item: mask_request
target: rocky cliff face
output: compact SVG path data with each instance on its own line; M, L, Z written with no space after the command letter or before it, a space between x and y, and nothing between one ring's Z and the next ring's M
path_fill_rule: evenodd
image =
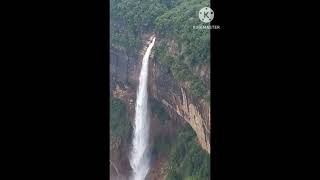
M156 99L164 105L169 114L172 119L185 121L190 124L196 133L200 143L203 149L210 153L210 125L211 121L210 114L210 106L203 100L192 96L188 91L184 84L175 80L170 72L169 68L162 65L158 62L156 56L155 58L152 53L149 64L149 92L150 96ZM137 55L128 55L125 50L112 48L110 49L111 56L110 62L111 78L111 92L113 96L124 100L129 106L129 117L134 117L134 106L135 98L142 58L145 50L141 50ZM195 71L200 73L200 76L206 81L208 81L209 77L208 73L209 69L198 68ZM151 35L147 34L144 38L145 46L146 48L148 40Z
M184 120L189 123L196 133L200 143L203 149L210 153L210 106L205 101L192 96L190 94L183 83L175 81L170 73L168 68L162 66L153 58L151 62L150 75L150 92L152 96L164 104L166 108L170 113L173 118L178 118Z

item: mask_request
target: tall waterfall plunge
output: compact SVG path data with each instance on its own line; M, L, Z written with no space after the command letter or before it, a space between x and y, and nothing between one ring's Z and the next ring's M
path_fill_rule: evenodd
M139 84L135 109L135 115L133 139L132 148L130 159L130 164L133 170L132 180L144 180L149 170L149 161L150 163L148 151L149 133L149 129L148 106L148 94L147 90L148 74L148 62L151 51L155 41L155 36L147 49L143 58L141 70L139 80Z

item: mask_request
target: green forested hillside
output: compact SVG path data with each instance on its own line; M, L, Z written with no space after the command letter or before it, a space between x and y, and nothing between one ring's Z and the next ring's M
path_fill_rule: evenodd
M173 76L177 81L182 82L187 85L188 89L193 95L209 102L210 96L208 86L198 76L192 73L192 69L197 65L209 66L210 60L210 34L209 30L201 30L193 29L193 26L202 25L208 25L201 22L198 17L198 13L201 8L205 6L209 6L209 0L111 0L110 4L111 14L110 31L111 45L125 48L130 53L137 53L141 49L142 41L141 34L154 32L158 36L154 48L154 57L164 66L168 67ZM175 141L166 136L157 136L152 146L154 153L158 156L161 154L167 154L170 168L168 173L167 180L204 180L209 179L210 169L210 157L208 153L203 150L197 142L197 138L191 127L188 125L180 133ZM120 101L114 99L112 107L114 114L111 121L111 130L113 135L119 135L129 133L124 129L129 129L132 127L123 121L126 117L123 116L125 107ZM169 118L164 109L158 102L150 102L151 110L159 119L163 124ZM173 41L177 46L174 53L169 53L169 45L168 41ZM125 126L125 128L119 126Z
M116 137L118 137L125 140L128 139L131 129L132 131L130 122L127 118L126 105L122 100L118 99L111 97L110 104L110 135Z
M162 155L168 157L168 170L166 180L210 180L210 155L206 151L202 149L197 141L197 137L195 133L189 124L186 124L184 128L180 131L177 137L170 137L165 134L160 134L154 138L151 148L156 158L158 158Z
M208 62L210 59L208 55L209 53L210 43L209 30L194 30L192 26L199 25L202 23L198 18L198 12L202 7L210 5L208 0L136 0L111 0L111 25L119 21L123 22L127 28L124 34L138 35L138 31L154 31L161 35L165 36L167 38L171 38L176 40L180 46L185 48L183 51L184 56L183 60L185 63L190 65L200 63ZM120 32L116 32L120 29L111 26L111 35L118 38L112 39L115 41L119 41L123 46L126 41L124 36L121 37L117 36ZM133 45L136 43L128 43Z
M208 180L210 177L210 157L200 146L197 142L197 138L194 132L190 126L186 124L186 127L182 130L177 139L177 142L172 145L169 157L169 172L166 180Z
M141 47L141 38L138 33L149 32L155 32L163 40L156 43L154 48L156 53L155 57L159 58L161 62L170 68L175 78L179 81L186 81L192 94L202 98L209 102L210 95L209 90L205 88L204 84L199 78L192 74L191 68L198 64L209 65L210 57L210 34L209 30L199 30L193 29L193 26L199 25L203 25L198 16L198 11L205 6L209 6L209 0L142 0L111 0L111 43L120 46L125 47L130 51L138 52ZM168 54L167 39L173 39L178 45L178 54ZM115 25L121 23L126 28L120 29Z

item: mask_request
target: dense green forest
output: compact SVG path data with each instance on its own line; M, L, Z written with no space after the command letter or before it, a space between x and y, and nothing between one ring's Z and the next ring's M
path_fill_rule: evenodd
M161 154L167 156L169 163L169 169L168 173L167 180L204 180L209 179L210 175L210 158L209 154L204 151L200 146L197 141L197 137L195 133L189 124L186 124L184 128L179 133L178 137L174 138L168 135L164 134L158 134L154 139L151 148L156 157L159 158ZM110 129L111 137L117 137L128 142L130 141L130 132L132 131L132 127L127 117L126 107L125 103L121 100L116 98L111 97L110 104ZM164 108L161 104L155 100L151 99L151 110L159 119L162 123L167 120L169 120L169 117Z
M167 156L169 164L168 173L166 180L206 180L210 179L210 155L206 151L202 149L197 141L197 137L195 133L189 124L186 124L184 128L180 132L177 137L170 137L165 134L160 134L155 137L151 145L151 149L156 158L159 158L161 156Z
M156 33L157 41L154 46L155 58L164 66L168 67L173 76L177 81L182 82L187 85L189 91L195 96L204 99L209 103L210 97L209 90L201 79L191 72L195 66L209 66L210 60L210 30L195 30L192 26L205 25L198 19L198 13L201 8L209 5L209 0L111 0L110 5L110 14L111 18L110 25L111 46L125 48L128 53L136 53L141 50L142 44L141 34L153 32ZM151 145L152 152L158 157L163 154L167 156L169 163L169 170L167 180L205 180L210 178L210 155L199 146L196 135L190 126L186 124L186 127L181 131L176 139L162 134L155 137ZM120 136L124 138L128 137L132 127L126 118L126 108L124 103L117 99L111 100L111 121L110 123L111 135ZM151 99L150 106L152 113L157 116L162 123L170 119L161 103ZM173 41L177 45L174 53L169 53L169 41Z
M132 127L129 120L128 121L127 114L126 105L122 100L111 97L110 100L110 134L112 137L116 137L120 138L124 140L128 140L130 135L131 130L132 132Z
M209 30L196 30L192 27L203 23L198 19L198 11L205 6L209 6L209 0L146 0L142 1L128 0L111 0L111 27L110 31L111 39L111 44L115 46L125 47L130 52L138 52L142 44L139 34L145 32L155 32L161 40L156 43L154 48L156 53L155 57L159 59L165 65L169 67L176 80L186 82L192 94L202 98L209 102L210 98L209 90L205 87L203 82L199 78L192 74L191 68L197 65L209 65L210 61L210 34ZM174 40L178 45L177 54L168 54L168 39Z

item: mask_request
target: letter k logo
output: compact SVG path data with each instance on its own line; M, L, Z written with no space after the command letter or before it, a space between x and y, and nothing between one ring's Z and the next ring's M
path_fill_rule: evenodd
M199 12L199 18L202 22L207 23L211 22L212 21L214 17L214 13L212 9L209 7L206 7L202 8Z
M210 12L204 12L204 18L209 18L208 13Z

